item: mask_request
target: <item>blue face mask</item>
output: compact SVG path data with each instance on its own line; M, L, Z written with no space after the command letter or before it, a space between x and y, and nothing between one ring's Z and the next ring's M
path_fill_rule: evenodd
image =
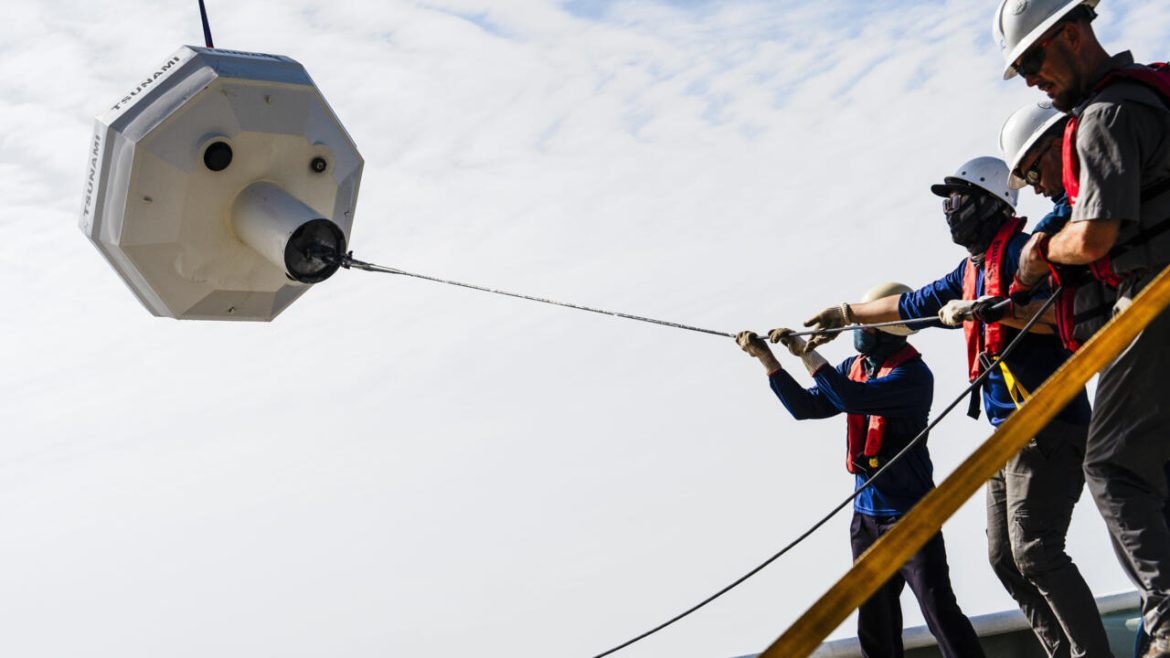
M854 332L854 346L856 351L863 356L870 357L881 361L895 353L906 344L906 337L891 334L879 331L869 331L859 330Z
M880 342L880 333L872 331L858 330L853 333L854 348L860 355L869 356L873 355L879 346Z

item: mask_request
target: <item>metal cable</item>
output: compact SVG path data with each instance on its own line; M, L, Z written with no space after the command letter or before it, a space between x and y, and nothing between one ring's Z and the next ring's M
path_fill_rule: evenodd
M667 627L697 611L747 580L799 544L826 523L842 509L851 503L880 476L913 448L924 440L931 430L974 390L981 386L992 371L1010 354L1020 341L1039 320L1042 315L1056 302L1061 290L1058 286L1051 296L1022 328L1019 334L1006 346L1001 354L952 402L912 440L890 460L883 465L846 499L794 540L762 563L731 583L692 607L661 624L604 652L597 654L592 658L603 658L635 643Z
M736 339L737 334L640 316L590 307L465 283L405 271L395 268L378 265L354 259L351 252L340 259L323 254L319 256L334 261L344 268L400 275L515 298L643 322L679 329ZM866 324L857 324L831 329L795 332L791 335L800 336L818 334L834 334L849 331L934 322L936 317L930 317ZM759 335L767 336L767 332Z
M394 268L377 265L354 259L350 253L340 260L341 267L359 269L367 271L401 275L459 287L558 306L644 322L680 329L725 337L735 338L736 334L708 329L645 317L600 309L495 289L408 272Z

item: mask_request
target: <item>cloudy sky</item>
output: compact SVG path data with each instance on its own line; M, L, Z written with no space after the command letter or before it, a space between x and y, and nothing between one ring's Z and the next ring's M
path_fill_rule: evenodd
M851 479L840 465L844 419L796 423L771 395L760 367L723 339L371 273L341 271L268 324L181 322L150 317L76 227L92 119L181 45L202 43L195 2L45 0L6 5L0 28L0 228L5 310L0 316L0 654L11 656L591 656L679 612L766 558L850 492ZM998 128L1011 109L1039 97L1018 81L1004 82L989 28L995 0L806 2L483 1L208 1L217 46L287 55L305 64L367 159L351 242L357 257L413 271L728 331L792 325L885 279L923 284L953 267L963 255L947 239L937 199L926 188L970 157L997 153ZM799 549L701 613L618 655L720 658L761 651L848 568L848 513L843 513ZM964 609L975 615L1012 607L985 562L982 499L970 503L945 527L955 584ZM1165 60L1170 28L1168 3L1105 0L1097 26L1109 51L1131 48L1139 60ZM1074 520L1070 549L1098 595L1128 590L1086 494ZM914 339L936 372L936 409L965 386L961 336L940 330ZM930 439L940 480L989 433L988 426L955 414ZM1022 212L1037 219L1045 204L1026 193ZM835 362L851 352L845 340L824 349ZM907 624L922 622L907 598Z

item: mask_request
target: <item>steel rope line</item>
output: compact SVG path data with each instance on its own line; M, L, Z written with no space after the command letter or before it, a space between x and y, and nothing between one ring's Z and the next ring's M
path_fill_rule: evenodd
M515 298L643 322L701 333L731 338L736 338L737 334L698 327L684 324L553 300L430 276L366 262L352 258L352 253L332 261L347 269L353 268L366 271L400 275ZM936 316L860 325L852 325L820 331L813 330L798 332L791 335L833 334L864 329L924 323L936 321Z
M454 286L516 298L622 318L655 324L680 329L714 335L734 338L735 334L678 323L568 303L460 282L409 272L389 267L381 266L354 259L351 255L347 255L340 260L341 267L359 269L367 271L401 275Z
M728 592L759 572L803 541L826 523L842 509L851 503L879 477L926 437L932 429L960 403L983 383L990 374L1014 349L1020 341L1056 301L1062 289L1058 286L1052 294L996 359L953 401L897 454L882 466L847 498L794 540L759 565L702 601L667 621L592 658L604 658L661 630L699 610Z

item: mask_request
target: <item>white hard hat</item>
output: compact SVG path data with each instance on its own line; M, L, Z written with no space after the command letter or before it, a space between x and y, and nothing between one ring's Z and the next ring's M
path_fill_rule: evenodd
M1091 9L1096 7L1100 0L1002 0L993 20L993 36L1003 55L1005 62L1003 79L1009 79L1017 75L1013 63L1049 29L1068 14L1083 4Z
M999 143L1010 172L1016 171L1024 157L1040 138L1056 125L1066 119L1067 115L1053 107L1047 100L1035 103L1031 103L1019 108L1008 117L1001 130ZM1020 189L1027 186L1027 182L1013 173L1009 173L1008 184L1011 189Z
M960 191L969 186L975 186L986 191L995 197L1008 203L1015 208L1019 191L1008 186L1009 169L1002 159L989 156L983 156L971 160L960 166L954 175L945 177L943 184L931 185L931 191L938 196L946 197L956 190Z
M896 282L887 282L878 285L872 288L865 293L862 298L862 303L872 301L893 295L899 295L913 291L912 288L904 284ZM908 336L917 332L904 325L891 325L893 326L880 327L879 330L893 335L902 336Z

